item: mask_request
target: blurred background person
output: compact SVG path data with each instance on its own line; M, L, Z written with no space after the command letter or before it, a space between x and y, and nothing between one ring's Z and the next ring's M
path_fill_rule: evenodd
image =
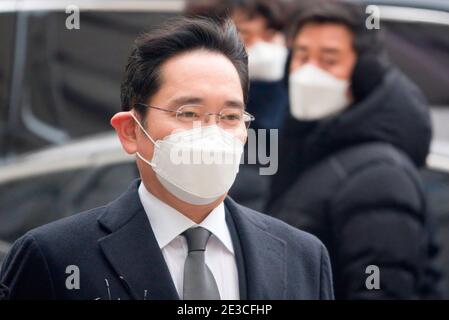
M233 0L231 16L244 42L248 55L248 69L250 81L250 87L247 108L248 112L253 112L256 121L251 125L256 137L252 142L248 142L245 156L255 156L261 153L268 156L271 151L269 129L280 129L287 113L288 101L287 90L282 80L284 75L288 52L286 46L286 40L283 30L285 26L282 20L283 8L284 3L280 0ZM248 163L242 166L239 175L233 187L230 191L231 196L254 208L262 209L268 192L270 176L260 174L260 166L265 166L257 156L256 164ZM267 130L266 135L259 136L259 130ZM248 189L248 184L255 187Z
M244 159L248 159L248 153L255 155L260 151L265 155L269 155L270 149L270 136L268 131L264 137L258 136L258 129L280 129L287 113L288 103L287 89L283 81L288 53L286 43L285 28L289 25L285 15L293 7L293 3L283 0L235 0L213 1L191 0L187 2L185 13L190 16L204 16L215 19L223 20L229 17L234 21L247 50L250 85L249 95L246 109L256 117L251 126L251 131L256 134L246 147ZM255 164L246 162L241 166L237 180L230 191L230 195L238 201L254 209L259 210L263 207L268 191L270 177L261 175L259 169L262 164L257 157ZM259 140L265 146L264 150L259 149ZM248 190L247 186L252 184L253 188Z
M365 17L361 7L329 2L309 8L298 17L292 31L292 55L288 67L289 106L290 112L280 139L279 170L272 182L266 211L299 228L305 229L319 237L329 249L333 265L336 299L403 299L433 297L438 274L430 265L437 250L433 244L423 191L417 169L424 165L429 149L432 132L426 100L418 88L386 59L376 30L366 30ZM366 285L367 269L372 264L380 269L379 290L369 290Z
M287 108L287 91L282 81L288 52L286 47L284 30L284 23L282 19L283 5L282 1L264 0L238 0L234 2L231 16L236 25L245 44L248 54L248 62L250 81L250 94L247 106L249 112L253 112L256 118L252 129L279 129L282 125Z
M288 3L284 0L224 0L220 1L192 0L186 2L185 14L189 16L203 16L220 20L230 17L235 23L246 48L249 58L250 93L246 109L254 114L256 119L252 125L252 129L266 129L275 128L279 129L283 122L287 110L288 100L286 89L282 82L288 51L286 47L284 28L286 26L285 11Z

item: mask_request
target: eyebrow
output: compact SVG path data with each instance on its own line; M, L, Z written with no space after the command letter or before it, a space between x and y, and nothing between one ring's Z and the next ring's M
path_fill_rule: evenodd
M244 105L243 102L242 102L238 100L228 100L227 102L226 100L225 106L230 107L232 107L244 109Z
M180 97L179 97L169 101L168 104L169 105L174 107L189 104L204 104L204 99L200 97L192 96L182 96ZM231 107L240 108L244 109L244 103L239 100L228 100L223 104L227 107Z
M178 106L188 104L201 104L205 101L202 98L193 96L182 96L169 101L168 104L172 106Z
M293 51L307 51L307 47L306 46L298 45L294 45L293 47Z
M336 48L330 47L324 47L319 49L320 53L331 54L339 54L340 52L340 50ZM295 51L298 51L307 52L308 50L307 46L297 45L293 47L294 52Z
M323 53L330 54L336 54L340 53L340 50L336 48L324 47L319 50Z

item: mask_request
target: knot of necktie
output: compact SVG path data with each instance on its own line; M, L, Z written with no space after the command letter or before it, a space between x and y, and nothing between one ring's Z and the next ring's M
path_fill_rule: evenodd
M202 227L196 227L186 230L183 234L186 239L188 248L188 252L197 251L205 251L207 244L208 241L211 235L211 232L206 229Z

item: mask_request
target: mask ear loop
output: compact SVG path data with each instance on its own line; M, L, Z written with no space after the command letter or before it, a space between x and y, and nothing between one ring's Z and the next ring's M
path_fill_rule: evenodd
M155 147L159 148L158 144L155 143L155 142L143 127L141 124L137 119L133 113L132 111L130 114L135 121L143 132L150 140L154 145ZM138 151L136 151L136 155L143 161L152 167L156 167L157 166L146 159L142 157Z
M146 131L141 124L137 119L133 113L132 111L131 114L131 115L140 128L144 133L153 143L156 147L158 147L156 143Z

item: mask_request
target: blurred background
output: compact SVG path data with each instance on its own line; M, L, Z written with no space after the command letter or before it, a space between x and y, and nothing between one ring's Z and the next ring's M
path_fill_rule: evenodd
M16 1L0 0L0 261L14 240L32 228L108 202L118 196L138 174L133 158L124 153L109 123L111 116L120 110L120 82L128 54L136 36L171 17L183 14L194 1L166 0L162 1L142 0L123 1L105 0L74 1L29 0ZM436 223L436 235L443 252L439 257L441 264L449 268L449 0L360 0L351 2L378 5L381 11L381 31L391 60L420 87L428 100L434 130L431 148L426 165L420 171ZM241 191L238 179L231 194L243 204L259 210L262 206L269 182L262 182L257 189ZM283 5L283 20L286 25L311 1L291 0L280 0ZM69 3L80 6L80 29L67 29L64 25L69 14L64 11ZM221 1L196 1L195 6L215 7L217 11L226 9ZM445 279L446 292L449 292L449 279Z

